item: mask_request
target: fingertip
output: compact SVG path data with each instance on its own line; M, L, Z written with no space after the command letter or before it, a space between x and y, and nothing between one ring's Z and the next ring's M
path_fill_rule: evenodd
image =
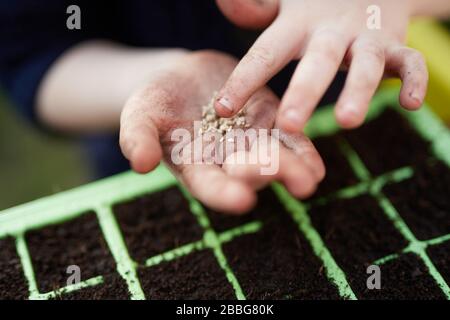
M335 117L337 122L342 128L347 129L351 129L356 128L360 126L364 123L365 118L365 114L360 111L356 105L352 103L350 103L343 105L338 105L335 109Z
M122 137L121 135L119 142L120 147L123 155L126 159L130 160L132 158L132 154L136 146L136 142L134 140L130 140L122 139Z
M326 169L322 159L318 153L311 153L303 155L303 158L305 162L311 169L317 181L318 182L322 181L325 177L326 173Z
M217 114L221 117L229 117L233 116L233 108L232 103L230 99L222 96L217 98L214 103L214 107Z
M314 175L302 161L298 161L300 162L292 163L290 167L286 169L283 173L282 181L286 188L294 197L303 199L308 197L312 195L315 191L317 187L318 182Z
M289 192L295 197L300 199L304 199L308 198L314 194L317 188L317 184L311 179L304 179L299 183L294 183L296 184L289 183L288 182L286 186Z
M401 106L406 109L412 111L419 109L422 105L425 99L429 78L426 62L423 55L417 50L401 46L399 47L395 47L390 54L389 64L393 67L394 72L399 75L402 81L402 86L399 99Z
M325 166L322 161L322 169L321 167L320 171L316 172L318 179L318 183L320 183L325 179L327 172Z
M277 120L277 126L283 130L288 133L296 133L300 132L303 128L304 124L304 120L300 113L296 110L293 108L287 108L278 115Z
M411 111L415 111L419 109L420 109L423 104L423 102L418 100L408 98L404 98L400 97L400 105L405 109Z
M400 94L399 102L402 107L408 110L413 111L420 109L423 104L424 100L424 98L422 95L415 91L411 91L409 92L405 90L402 90Z
M239 27L253 29L257 29L265 27L271 23L275 18L278 11L278 1L273 0L265 1L231 0L216 0L217 3L223 14L231 21Z
M243 214L247 212L252 209L255 205L257 200L256 193L247 185L241 182L235 181L230 181L227 185L222 194L222 198L228 200L224 204L223 210L229 213L238 215Z
M160 148L156 148L153 150L148 149L141 146L136 146L132 151L130 157L130 161L132 169L138 173L144 174L149 172L156 168L158 165L162 156L162 152Z

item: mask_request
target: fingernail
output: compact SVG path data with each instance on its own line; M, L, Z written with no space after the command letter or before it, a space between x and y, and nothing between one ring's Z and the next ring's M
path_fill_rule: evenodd
M287 120L294 126L300 127L302 124L302 119L299 113L294 109L287 109L283 114L286 120Z
M218 102L219 104L223 106L223 107L231 112L233 112L233 108L232 107L231 102L227 97L223 97L218 100Z
M413 91L410 93L410 97L414 100L418 102L421 102L421 98L417 91Z

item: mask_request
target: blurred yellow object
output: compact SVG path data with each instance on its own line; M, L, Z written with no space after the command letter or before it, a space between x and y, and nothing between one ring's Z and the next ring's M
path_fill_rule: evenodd
M408 31L408 45L420 51L426 58L430 76L429 86L426 100L436 114L442 118L448 124L450 124L450 31L437 21L429 19L416 19L411 24ZM395 86L399 85L398 80L388 80L383 83L382 87L391 86Z

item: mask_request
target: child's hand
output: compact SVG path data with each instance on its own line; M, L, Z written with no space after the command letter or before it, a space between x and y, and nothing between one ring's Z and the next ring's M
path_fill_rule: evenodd
M175 129L184 128L190 131L193 138L193 121L202 119L202 107L212 98L212 94L222 85L238 62L234 59L222 53L206 51L189 54L178 63L151 80L150 84L134 93L128 100L121 115L120 144L124 155L129 159L134 170L143 173L148 172L158 165L162 158L180 180L185 184L192 194L207 205L218 210L237 213L249 210L255 202L255 191L272 180L280 180L293 195L300 197L310 196L325 173L322 160L308 138L301 134L289 135L282 134L280 140L285 143L279 147L279 172L270 176L261 176L254 164L226 162L224 165L199 163L175 165L171 157L176 142L170 137ZM268 89L263 88L254 92L246 105L246 121L252 128L273 128L278 100ZM247 149L236 151L240 154L253 151ZM192 139L185 147L192 146Z
M400 98L401 106L413 111L422 105L426 91L428 78L427 69L422 55L417 51L403 45L409 18L413 9L413 1L373 0L279 0L279 14L273 22L261 35L235 69L219 93L215 107L220 116L229 116L239 111L251 96L288 63L292 60L302 58L282 99L277 117L277 124L283 129L289 132L298 132L302 129L341 66L350 69L345 86L336 105L335 114L338 122L344 127L349 128L359 126L364 120L370 100L383 76L399 76L403 83ZM240 16L234 6L244 1L232 0L218 0L219 5L229 18L239 24ZM367 10L372 4L381 8L381 28L377 30L370 30L367 25L369 16ZM272 13L259 14L260 20L264 22L276 13L272 0L267 8Z

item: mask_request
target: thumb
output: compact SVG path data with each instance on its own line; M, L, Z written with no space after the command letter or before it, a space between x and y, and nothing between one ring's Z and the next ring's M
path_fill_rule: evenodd
M156 126L148 114L148 109L143 106L141 100L133 96L126 104L121 116L120 137L120 144L123 154L130 162L134 171L141 173L146 173L154 169L159 163L162 157L162 150L159 141L158 131Z
M242 28L255 29L259 29L267 27L274 20L278 13L279 0L216 0L217 5L225 16L233 23Z

